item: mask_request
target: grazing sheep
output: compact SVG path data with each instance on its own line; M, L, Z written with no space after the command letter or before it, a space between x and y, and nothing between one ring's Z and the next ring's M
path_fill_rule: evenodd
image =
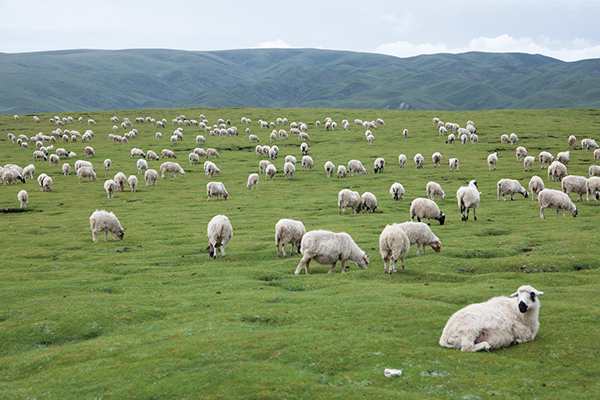
M49 165L55 167L57 167L60 160L58 156L55 154L51 154L49 158Z
M112 166L112 162L111 159L105 159L103 165L104 163L105 170L108 171L109 171L111 166Z
M491 154L487 156L488 169L489 171L497 169L496 168L496 166L498 162L498 153L496 152Z
M414 157L414 161L417 169L418 169L422 168L424 160L424 157L419 153L417 153Z
M43 173L38 176L38 183L40 187L41 189L43 185L43 181L48 175L44 173ZM4 171L1 173L4 174ZM6 184L5 182L4 184Z
M458 205L460 209L462 216L462 221L467 221L469 214L469 209L472 208L473 212L474 220L477 220L476 213L476 209L479 203L480 199L477 182L475 180L471 180L467 186L460 187L457 191L457 195Z
M563 210L563 217L565 217L565 210L570 211L573 217L577 217L578 211L574 203L570 200L569 195L560 191L551 189L545 189L538 193L538 201L540 205L540 217L543 221L545 218L544 210L547 208L556 209L556 218L558 218L559 210Z
M476 134L471 134L469 135L471 144L478 144L478 135Z
M254 189L255 187L257 188L259 181L259 176L257 173L253 173L249 175L247 185L248 189Z
M28 164L23 170L22 176L25 178L35 179L34 178L35 170L35 166L32 164ZM63 169L64 171L64 167L63 165Z
M511 145L518 144L519 142L518 136L514 133L511 133L510 136L510 141Z
M290 181L293 177L295 172L295 166L293 163L289 162L285 162L284 167L285 179L290 179Z
M587 180L587 196L592 195L593 199L598 200L600 199L600 177L595 176L591 177Z
M587 152L588 151L592 148L594 149L598 149L599 147L595 140L588 138L584 139L582 139L581 143L583 150L584 148Z
M263 173L266 172L266 168L273 163L269 162L271 161L265 160L261 160L259 163L259 173Z
M600 159L600 149L595 149L593 154L594 154L595 165L596 164L598 164L598 160Z
M450 172L460 171L459 170L459 162L458 158L450 158L449 160Z
M410 208L410 212L411 220L412 222L416 216L419 223L421 219L428 218L428 225L430 225L430 219L438 220L441 226L445 221L445 214L441 212L439 208L435 202L431 200L424 198L417 198L412 201Z
M76 175L79 179L79 183L81 183L82 178L88 177L88 182L90 181L90 177L94 182L96 179L96 174L94 170L92 168L88 167L80 167L77 171Z
M113 178L116 183L118 186L118 190L119 192L123 192L124 190L124 188L127 183L127 178L125 174L121 172L118 172Z
M29 203L29 199L28 192L24 190L20 190L17 196L17 198L20 203L20 208L23 208L23 205L26 209L28 207Z
M196 140L196 144L205 143L206 141L205 137L202 135L197 135Z
M562 163L558 161L553 161L547 170L548 172L548 180L549 182L551 177L553 182L554 181L561 181L566 175L567 177L567 170L566 166Z
M150 160L154 160L158 161L159 159L158 155L153 151L152 150L148 150L147 153L147 159Z
M384 158L380 157L374 161L374 173L378 173L377 172L383 173L383 170L385 166L385 162Z
M210 182L206 185L207 193L207 197L208 195L207 201L210 201L210 197L212 196L216 196L218 201L220 196L221 197L225 200L227 200L228 196L228 192L227 192L223 183L221 182Z
M148 169L145 172L144 177L147 187L150 183L155 186L158 178L158 173L156 170L152 169Z
M407 160L407 158L404 154L400 154L398 158L398 161L401 168L403 168Z
M403 137L406 138L408 137L409 133L408 129L404 129L403 132Z
M213 148L207 148L206 151L206 158L209 158L209 156L214 156L215 158L219 158L219 154L217 150Z
M121 240L123 240L125 229L121 225L118 219L113 212L108 212L104 210L97 210L90 216L90 226L92 231L94 243L98 243L98 233L105 232L105 242L107 241L108 233L111 233L114 242L115 240L115 235Z
M520 146L516 148L516 160L517 162L521 162L526 155L527 157L527 153L528 153L526 148L522 146Z
M436 196L437 195L441 200L445 200L446 196L442 188L438 183L431 181L427 183L426 188L427 195L430 200L434 201Z
M556 157L556 161L557 161L565 165L567 165L569 161L570 156L570 152L568 151L564 152L559 152Z
M137 148L132 148L130 152L130 158L138 157L145 158L146 158L146 155L141 149Z
M422 222L405 222L397 225L404 230L410 242L410 246L417 244L417 250L416 255L420 256L419 248L422 244L422 250L424 256L426 254L425 249L426 245L430 246L435 252L439 253L441 249L441 240L433 233L428 225Z
M405 192L403 185L397 182L396 182L391 185L390 189L390 193L395 201L401 201L403 196Z
M338 194L338 215L345 215L345 208L348 206L352 208L352 213L360 213L362 207L362 203L360 195L358 192L347 189L342 189Z
M432 156L432 161L434 165L434 167L438 167L439 166L442 159L442 157L441 153L437 152L434 152Z
M300 132L298 136L298 139L299 141L302 140L310 141L309 135L305 132Z
M539 176L536 175L531 178L528 186L529 190L531 193L531 200L533 201L534 199L539 193L540 192L545 189L545 187L543 181Z
M335 166L331 161L327 161L324 166L325 171L328 178L331 178L333 174L335 171Z
M277 256L281 258L279 249L281 243L283 257L287 259L287 254L285 248L288 243L291 244L291 255L300 253L302 237L307 233L304 224L300 221L289 219L280 219L275 226L275 240L277 252Z
M303 156L302 161L302 163L303 171L307 172L312 170L314 163L312 157L308 156Z
M104 184L104 188L106 192L109 199L114 197L114 193L118 190L118 186L116 182L112 179L107 179Z
M248 136L250 144L252 142L258 142L260 141L257 135L251 134Z
M53 181L51 177L50 176L46 176L43 180L41 191L46 192L50 192L53 184Z
M163 160L165 157L175 159L178 157L174 154L174 152L168 149L163 149L161 153Z
M348 171L352 177L354 173L359 172L363 175L367 174L367 171L359 160L350 160L348 163Z
M207 235L209 238L209 246L205 249L209 251L209 256L216 260L217 257L217 252L220 247L222 257L225 257L225 246L233 236L233 228L228 218L224 215L217 215L212 218L207 227Z
M134 175L130 175L127 180L131 192L136 192L137 190L138 180L136 176Z
M220 170L214 163L210 161L205 161L203 168L204 166L205 175L208 176L213 177L214 175L215 174L220 175Z
M269 180L270 179L272 181L277 171L276 167L272 164L269 164L265 169L265 174L266 176L265 181Z
M194 164L194 165L198 165L200 159L198 154L194 152L188 155L190 166Z
M539 328L539 315L540 303L538 297L545 294L528 285L524 285L518 288L517 292L508 297L504 296L495 297L483 303L472 304L458 311L452 315L445 326L439 342L440 346L450 348L455 348L465 352L487 351L505 348L511 345L532 341L535 337Z
M35 161L43 159L45 161L49 160L48 159L46 155L43 151L37 150L33 152L33 156L34 160Z
M344 232L336 233L330 231L320 230L315 230L306 233L303 237L301 243L301 252L303 256L295 271L295 275L299 275L303 267L306 273L309 274L309 264L313 260L320 264L333 264L328 273L331 273L339 260L341 263L343 274L345 271L345 265L346 261L351 261L357 264L361 269L366 270L369 262L368 255L359 248L351 237L351 236Z
M502 134L500 138L502 144L508 144L510 140L509 136L506 134Z
M173 172L175 178L177 173L179 173L182 178L185 174L185 173L183 169L178 163L174 162L164 162L164 163L160 165L159 169L161 170L161 175L164 180L166 177L165 173L168 172Z
M544 165L550 165L554 160L554 156L550 153L545 151L541 151L538 157L539 160L541 165L541 169L544 169Z
M367 137L366 135L366 140L367 140L370 146L372 146L372 144L374 140L374 135L370 134Z
M596 165L591 165L588 170L589 174L590 177L595 176L600 176L600 166Z
M65 162L62 166L63 175L65 175L65 176L70 174L71 167L70 164L66 163Z
M89 146L86 146L84 150L86 158L89 156L91 156L93 159L95 156L95 152L93 148Z
M361 210L365 210L369 213L374 213L377 207L377 200L375 195L370 192L365 192L361 197Z
M446 144L451 144L456 140L456 136L454 134L450 134L445 141Z
M526 156L523 161L525 170L526 172L530 170L532 171L533 170L533 166L535 161L535 157L531 156Z
M521 194L525 198L530 197L527 191L517 180L511 179L502 179L497 182L497 200L498 202L501 193L505 202L506 200L505 195L510 194L511 201L514 200L514 194L517 193Z
M584 194L587 194L587 180L584 176L566 175L562 180L561 187L563 192L568 195L573 192L577 193L578 197L577 201L581 201ZM589 201L589 195L586 200Z
M301 151L302 154L305 155L308 153L308 145L304 142L302 142L300 147Z
M337 176L338 178L342 178L346 177L347 173L346 167L343 165L339 165L337 171Z
M145 172L148 168L148 164L146 160L142 159L138 159L136 163L138 174L141 174L143 170Z
M576 138L574 135L570 135L568 139L568 145L572 148L575 143L577 139Z
M397 224L387 225L380 234L379 242L380 253L384 263L384 274L388 272L387 264L389 261L389 273L390 275L394 272L397 272L396 265L396 261L400 258L402 266L402 270L405 270L404 259L410 248L410 241L404 230Z

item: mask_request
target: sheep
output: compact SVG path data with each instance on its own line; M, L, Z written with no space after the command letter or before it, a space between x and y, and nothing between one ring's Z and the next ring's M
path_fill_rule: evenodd
M88 158L88 156L91 156L93 159L95 156L95 152L93 148L89 146L86 146L84 150L86 158Z
M250 144L252 142L258 142L260 141L257 135L251 134L248 136Z
M227 216L223 215L217 215L212 218L207 227L207 235L209 239L209 246L205 249L209 251L209 256L216 260L217 257L217 252L220 247L222 257L225 257L225 245L229 242L233 235L233 228Z
M20 204L20 208L23 208L23 205L26 209L28 207L29 203L29 199L28 192L25 190L21 190L17 195L17 199L19 200Z
M51 154L49 158L49 166L52 166L57 167L60 160L58 156L55 154Z
M533 166L535 161L535 157L531 156L526 156L523 161L525 170L526 172L529 170L533 171Z
M422 168L424 160L424 157L419 153L417 153L414 157L414 161L417 169L418 169Z
M500 179L497 183L497 200L498 202L501 193L505 202L506 200L505 195L510 194L511 201L514 200L514 194L517 193L521 194L524 198L528 198L529 195L526 189L522 187L522 186L517 180L511 179Z
M305 132L300 132L298 136L298 139L299 141L302 140L310 141L309 135Z
M576 141L577 140L575 136L574 135L570 135L568 139L568 143L569 147L571 147L572 148Z
M398 161L401 168L403 168L407 160L407 159L406 155L402 154L400 154L398 158Z
M495 170L498 162L498 153L496 152L491 154L487 156L488 170L490 171Z
M551 177L553 182L554 181L561 181L566 175L567 177L567 170L566 166L562 163L558 161L553 161L547 170L548 172L548 180L549 182Z
M270 148L268 153L269 159L273 160L277 157L279 150L279 149L275 144L274 146Z
M256 173L251 173L248 178L247 185L248 189L254 189L255 187L257 188L259 181L259 175Z
M138 169L138 174L141 174L143 170L145 172L148 168L148 164L146 160L142 159L138 159L136 163L137 171Z
M445 326L439 341L440 347L455 348L465 352L487 351L505 348L511 345L532 341L535 337L539 328L539 317L540 301L536 298L545 294L528 285L523 285L513 294L508 297L504 296L495 297L483 303L472 304L463 308L452 315Z
M545 151L541 151L543 152L540 152L538 158L539 160L541 165L541 169L544 169L544 165L548 164L549 166L554 160L554 156L550 153Z
M127 178L125 174L121 172L118 172L113 178L116 183L118 186L118 190L119 192L123 192L124 190L125 184L127 184Z
M259 163L259 173L263 173L265 172L267 167L272 164L270 161L266 160L261 160Z
M144 177L147 187L150 183L155 186L158 178L158 173L156 170L152 169L148 169L145 172Z
M43 173L38 176L38 183L40 187L41 189L43 185L43 181L48 175L44 173Z
M138 157L145 158L146 158L146 155L141 149L137 148L132 148L130 152L130 158Z
M508 135L506 134L502 134L500 138L500 140L502 144L506 144L509 143L510 139Z
M446 126L440 126L438 130L439 134L439 136L446 136L448 134L448 130L444 127Z
M381 172L379 173L383 173L384 165L385 167L385 162L384 158L380 157L374 161L374 173Z
M165 157L175 159L178 157L174 154L174 152L168 149L163 149L161 153L163 160Z
M312 170L314 163L312 157L305 155L307 156L303 156L302 161L302 163L303 171L307 172Z
M410 207L410 212L411 220L412 222L416 216L419 223L421 219L428 218L428 225L430 225L430 219L438 220L441 226L445 221L445 214L442 212L434 201L424 198L417 198L411 202Z
M568 151L564 152L559 152L556 157L556 161L557 161L565 165L567 165L569 161L570 156L570 152Z
M518 136L514 133L511 133L510 136L510 143L511 145L518 144L519 142Z
M436 194L441 200L445 200L446 196L442 188L438 183L431 181L427 183L426 188L427 195L430 200L435 200Z
M589 174L590 177L595 176L600 176L600 166L596 165L591 165L588 170Z
M303 256L295 271L295 275L299 275L303 267L306 273L309 274L309 264L313 260L320 264L333 264L327 273L331 273L334 269L338 261L341 261L342 273L345 273L345 265L346 261L351 261L357 264L360 268L364 270L368 269L369 259L367 254L359 248L349 234L344 232L336 233L330 231L320 230L315 230L306 233L303 237L301 243L301 252Z
M390 193L395 201L401 201L403 196L405 192L403 185L397 182L396 182L391 185L390 189Z
M408 129L404 129L403 132L403 137L406 138L408 137L409 133Z
M207 193L207 197L208 195L207 201L210 201L210 197L212 196L216 196L218 201L220 196L221 197L226 201L228 197L228 193L223 183L221 182L210 182L206 185Z
M125 229L121 225L118 219L113 212L108 212L104 210L96 210L90 217L90 226L92 231L94 243L98 243L98 233L105 232L105 242L107 241L108 233L110 232L114 242L115 240L115 235L121 240L123 240Z
M290 181L293 177L295 172L295 166L293 163L289 162L285 162L284 167L285 179L290 179Z
M410 242L410 246L417 243L417 250L416 255L420 256L419 248L422 244L422 252L425 256L425 245L430 246L435 252L439 253L441 249L441 240L433 233L428 225L422 222L405 222L397 225L405 232Z
M559 210L563 210L563 217L565 217L565 210L570 211L573 217L577 217L578 211L574 203L570 200L569 195L560 191L551 189L544 189L538 193L538 201L540 205L540 217L543 221L545 218L544 210L547 208L556 209L556 218L558 218Z
M348 163L348 171L350 175L354 176L354 173L359 172L363 175L367 174L367 171L359 160L350 160Z
M105 159L103 163L106 171L109 171L111 166L112 166L112 162L111 159Z
M588 138L584 139L582 139L581 144L583 149L584 149L587 151L591 150L590 149L590 148L597 149L599 148L598 144L595 141L595 140Z
M405 268L404 259L410 248L410 241L404 230L397 224L392 225L387 225L380 234L379 241L380 253L384 263L384 274L388 272L387 264L389 261L389 273L390 275L394 272L397 272L396 265L397 260L400 259L403 271Z
M127 180L131 192L136 192L137 190L138 180L136 176L134 175L130 175Z
M270 179L272 181L277 171L276 167L272 164L269 164L265 169L265 174L266 176L265 181L269 180Z
M209 176L213 178L214 174L220 175L220 169L213 162L209 161L205 161L205 162L203 167L205 172L205 176Z
M360 206L362 210L366 210L369 213L374 213L377 207L377 200L375 195L370 192L365 192L361 197L361 206Z
M287 254L285 248L288 243L291 244L291 255L300 253L302 237L307 233L304 224L300 221L289 219L280 219L275 226L275 240L277 253L277 257L281 257L279 249L281 243L283 257L287 259Z
M34 177L35 171L35 167L33 164L29 164L23 170L23 174L21 175L25 178L29 177L31 179L35 178ZM63 172L64 170L64 165L63 167Z
M600 177L594 176L595 177L590 177L587 181L587 193L588 199L590 194L592 195L593 199L598 200L600 199Z
M206 158L209 158L209 156L214 156L215 158L219 158L219 154L217 150L213 148L207 148L206 153Z
M335 166L331 161L327 161L324 166L325 171L328 178L331 178L333 174L335 171Z
M197 135L196 138L196 144L205 143L206 141L205 137L202 135Z
M154 160L158 161L159 159L158 155L153 151L152 150L148 150L147 153L147 159L150 160Z
M516 156L516 160L517 162L521 162L526 155L527 157L527 153L528 153L526 148L522 146L518 146L520 147L517 147L515 152Z
M183 169L178 163L174 162L164 162L164 163L160 165L159 169L161 170L161 176L164 180L166 177L165 173L168 172L173 172L175 178L177 173L179 173L182 178L185 174L185 173Z
M477 220L476 213L476 209L479 203L480 199L477 182L475 180L471 180L467 186L461 186L457 191L457 195L458 205L460 209L462 216L461 221L467 221L469 214L469 209L472 208L473 212L474 220Z
M88 177L88 182L90 181L90 177L94 182L96 179L96 174L94 170L92 168L88 167L80 167L77 171L76 175L79 179L79 183L81 183L82 178Z
M577 193L578 197L577 201L581 201L583 194L587 194L587 180L584 176L566 175L562 180L561 187L563 192L568 195L573 192ZM587 200L589 201L589 196L587 196Z
M301 151L302 154L305 155L308 153L308 145L304 142L302 142L300 147Z
M67 176L68 174L69 176L71 168L70 164L66 163L65 162L62 166L63 175Z
M41 191L46 192L50 192L53 184L53 181L51 177L50 176L46 176L43 180Z
M374 135L370 134L367 137L366 135L366 140L367 140L370 146L372 146L372 144L374 140Z
M104 184L104 188L106 192L109 199L114 197L114 193L118 190L118 186L116 182L112 179L107 179Z
M46 155L43 151L37 150L33 152L33 156L34 160L35 161L43 159L45 161L49 160L48 159Z
M200 159L198 154L194 152L193 152L188 155L190 166L193 164L195 165L199 164L199 161Z
M337 171L337 176L338 178L342 178L346 177L347 173L346 167L343 165L339 165Z
M458 158L450 158L449 160L450 172L460 171L459 170L459 162Z
M533 201L536 195L538 195L541 190L545 189L543 181L539 176L535 175L530 179L528 187L530 192L531 192L531 200Z
M358 192L347 189L342 189L338 194L338 215L345 215L345 208L348 206L352 208L352 213L360 213L362 207L362 203L360 195Z
M0 174L0 179L4 186L5 185L14 183L18 180L25 184L25 180L22 175L19 171L9 168L5 167L4 169L0 169L1 173ZM38 181L40 184L40 186L43 186L43 176L48 176L45 174L43 174L38 177ZM40 182L40 178L42 178L42 182Z
M438 167L439 166L442 159L442 157L441 153L437 152L436 152L432 154L432 161L434 165L434 167Z
M450 134L445 141L446 144L452 144L456 139L456 138L454 134Z

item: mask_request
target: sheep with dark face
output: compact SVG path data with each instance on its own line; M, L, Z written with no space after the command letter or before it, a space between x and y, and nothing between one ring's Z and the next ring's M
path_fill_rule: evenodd
M205 249L209 251L209 256L215 259L217 258L217 252L220 247L222 257L225 257L225 246L229 241L233 235L233 228L228 218L224 215L217 215L212 218L207 227L207 235L209 238L209 246Z
M384 158L380 157L374 161L374 173L380 172L381 173L382 173L385 165L385 162Z
M411 222L416 217L419 223L421 219L428 218L428 225L430 225L430 220L433 219L440 221L440 225L443 225L445 221L445 214L441 212L439 208L435 202L431 200L424 198L417 198L411 203L410 208Z

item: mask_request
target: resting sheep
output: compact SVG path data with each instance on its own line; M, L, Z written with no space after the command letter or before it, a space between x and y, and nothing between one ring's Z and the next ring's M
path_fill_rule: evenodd
M562 191L568 195L573 192L577 193L578 197L577 201L581 201L584 194L587 194L587 180L584 176L568 175L563 178L561 185ZM589 201L589 196L587 196L587 200Z
M209 251L209 256L216 260L217 257L217 252L220 247L222 257L225 257L225 246L229 241L233 235L233 228L228 218L224 215L217 215L212 218L207 227L207 235L209 238L209 246L205 249Z
M435 202L431 200L424 198L416 198L411 202L410 206L410 210L411 222L416 217L419 222L421 222L421 219L428 218L428 225L430 225L430 219L438 220L441 226L445 221L445 214L441 212L439 208Z
M93 242L98 244L98 233L105 232L105 241L107 241L108 233L112 234L113 241L115 241L115 235L121 240L123 240L125 229L121 225L117 217L111 212L107 212L104 210L96 210L89 219L93 237Z
M347 189L342 189L338 194L338 215L345 215L345 208L348 206L352 208L352 213L360 213L362 206L361 198L358 192Z
M351 236L344 232L336 233L330 231L320 230L315 230L306 233L303 237L301 243L301 252L303 256L295 271L295 275L299 275L303 267L306 273L309 274L309 264L313 260L320 264L333 264L328 273L331 273L339 260L341 263L343 274L345 271L345 265L346 261L351 261L357 264L361 269L366 270L369 262L368 255L359 248L351 237Z
M442 188L438 183L431 181L427 183L426 188L427 195L430 200L435 200L436 194L441 200L445 200L446 196Z
M410 242L410 245L417 244L417 250L416 255L419 256L419 246L422 245L423 254L425 255L425 245L431 246L431 247L435 252L439 253L441 249L441 240L433 233L428 225L422 222L405 222L397 225L404 230Z
M166 177L165 173L168 172L173 172L175 178L177 173L179 173L182 178L185 174L184 170L182 168L178 163L174 162L164 162L164 163L160 165L161 175L164 180Z
M462 216L462 221L468 221L469 209L472 207L473 211L474 220L477 220L476 213L476 209L479 203L480 199L477 182L475 180L471 180L467 186L460 187L457 191L457 195L458 205L460 209Z
M280 219L275 226L275 239L277 252L277 256L280 257L280 253L279 249L281 244L284 259L288 257L285 248L288 243L291 244L291 255L293 255L300 252L302 238L307 233L304 224L300 221L289 219Z
M545 189L545 187L543 181L539 176L536 175L531 178L528 186L529 190L531 193L531 200L533 201L536 196L543 190Z
M483 303L472 304L458 311L452 315L445 326L439 342L440 346L450 348L455 348L465 352L487 351L505 348L511 345L532 341L535 337L539 328L539 315L540 303L538 297L545 294L528 285L524 285L518 288L517 292L508 297L504 296L495 297Z
M563 217L565 217L565 210L570 211L574 218L578 215L577 209L573 202L570 199L568 195L560 191L551 189L545 189L538 193L538 201L540 205L540 217L543 221L545 219L545 215L544 210L547 208L556 209L556 218L558 218L559 210L563 210Z
M401 201L403 196L405 192L403 185L397 182L396 182L391 185L390 189L390 193L395 201Z
M389 261L389 275L393 272L397 272L396 265L396 261L400 258L402 265L402 270L405 270L404 259L410 248L410 241L404 230L397 224L387 225L383 230L380 235L379 241L380 253L384 263L384 274L388 272L387 264Z
M522 187L522 186L517 180L511 179L502 179L497 182L497 202L501 194L505 202L506 200L505 195L510 194L511 201L514 200L514 194L517 193L521 194L524 198L528 198L529 195L526 189Z

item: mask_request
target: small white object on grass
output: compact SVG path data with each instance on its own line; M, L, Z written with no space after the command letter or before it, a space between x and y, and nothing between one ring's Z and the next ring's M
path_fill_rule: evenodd
M388 369L386 368L384 372L385 377L390 378L388 377L397 376L402 376L402 371L398 369Z

